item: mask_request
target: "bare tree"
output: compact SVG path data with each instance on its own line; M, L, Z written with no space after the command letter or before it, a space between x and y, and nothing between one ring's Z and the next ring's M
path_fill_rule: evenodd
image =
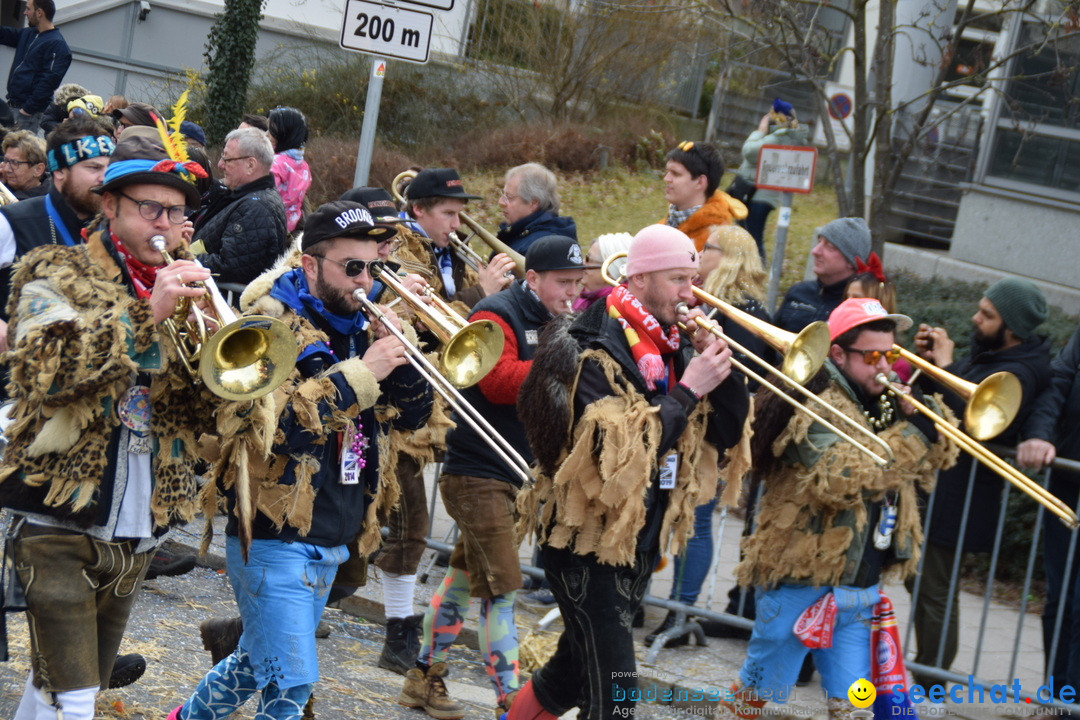
M826 117L829 99L825 88L843 59L851 57L854 94L851 127L842 126L850 147L851 172L857 186L849 196L842 178L841 153L833 124L824 122L825 149L841 215L867 216L880 253L889 199L914 151L941 122L989 92L1000 92L1008 83L1021 77L1014 60L1025 57L1063 33L1080 25L1077 0L1000 0L992 11L978 11L974 0L963 0L957 10L946 0L929 1L916 16L897 21L897 0L880 0L877 17L867 18L868 0L710 0L708 17L717 31L734 35L743 48L764 48L775 63L812 85L820 118ZM986 26L992 17L1002 26L1014 20L1043 26L1028 42L1016 43L1008 54L992 55L962 77L948 77L966 28ZM893 65L899 40L911 54L909 67L920 68L927 76L925 88L901 98L893 97ZM851 31L841 43L822 19L829 14L842 17ZM873 159L873 190L868 213L861 185L871 155ZM969 89L966 99L943 109L938 101L962 84ZM1063 58L1052 71L1070 76L1077 71ZM874 34L873 48L868 47L868 35Z

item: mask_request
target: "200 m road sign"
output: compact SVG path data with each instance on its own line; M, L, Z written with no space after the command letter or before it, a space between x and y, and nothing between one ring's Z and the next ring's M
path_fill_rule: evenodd
M427 12L401 8L365 0L347 0L340 42L342 48L355 51L419 63L426 63L428 59L433 23L433 14Z

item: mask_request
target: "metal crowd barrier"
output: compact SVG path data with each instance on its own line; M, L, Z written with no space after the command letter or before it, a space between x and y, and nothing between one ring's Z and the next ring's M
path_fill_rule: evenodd
M1041 669L1021 665L1022 642L1025 638L1025 623L1039 544L1043 542L1042 533L1045 509L1038 505L1018 608L1004 607L994 602L995 576L1004 543L1012 540L1004 536L1004 522L1012 485L1002 479L1002 500L975 640L974 657L970 668L958 668L960 652L952 670L940 668L945 641L944 634L937 646L936 667L905 660L907 668L925 678L968 685L970 675L974 686L1005 686L1005 694L1015 702L1050 708L1080 716L1080 704L1068 704L1035 696L1034 690L1046 682ZM735 583L732 577L721 577L716 568L722 562L738 559L738 543L724 543L724 530L728 519L726 509L721 508L714 523L712 564L703 585L703 597L695 607L652 595L645 596L645 604L675 612L678 621L674 627L659 636L649 648L644 661L646 665L655 663L667 640L690 633L701 639L702 631L695 618L720 622L736 628L751 629L754 622L743 617L712 609L718 581L725 592ZM1066 645L1060 631L1069 605L1080 600L1068 597L1070 588L1068 580L1076 561L1077 533L1074 529L1067 553L1062 594L1057 613L1047 667L1053 667L1054 658ZM1000 667L988 669L984 660L991 645L996 652L1011 641L996 628L990 629L991 614L1007 613L1014 628L1006 671ZM456 535L456 526L451 522L449 531L435 538L436 515L438 511L437 487L431 484L429 491L431 522L427 545L436 552L449 553ZM903 642L907 659L914 657L913 613L920 590L921 576L916 576ZM963 553L957 552L952 565L944 626L948 626L954 597L958 592ZM1080 462L1058 459L1041 474L1041 485L1047 486L1053 469L1080 473ZM973 463L963 510L959 518L959 537L963 537L968 523L975 468L979 463ZM1043 662L1041 627L1036 623L1036 639L1027 638L1030 661L1033 645L1039 647L1039 663ZM523 563L522 572L530 577L544 578L543 570ZM990 449L1001 457L1015 456L1015 450L990 445ZM931 513L935 495L931 495L926 514L925 535L929 536ZM1018 668L1025 673L1020 685L1027 690L1017 695L1014 684ZM889 585L887 590L893 599L906 592L900 585ZM959 645L972 638L960 626ZM1067 680L1055 678L1055 692ZM432 566L430 558L424 572ZM1057 522L1057 517L1051 517L1048 522ZM1030 622L1026 634L1031 635Z

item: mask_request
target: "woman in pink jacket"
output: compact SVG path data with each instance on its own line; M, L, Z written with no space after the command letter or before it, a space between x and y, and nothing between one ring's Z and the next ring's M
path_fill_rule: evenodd
M279 107L270 111L268 118L268 133L275 150L275 157L271 170L277 190L280 194L286 210L287 228L290 233L295 230L303 214L303 202L307 191L311 184L311 175L309 167L304 158L303 148L308 136L307 120L301 111L291 107Z

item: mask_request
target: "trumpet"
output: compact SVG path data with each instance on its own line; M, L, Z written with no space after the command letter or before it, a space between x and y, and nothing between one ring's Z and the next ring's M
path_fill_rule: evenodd
M895 344L893 348L917 370L929 376L959 396L967 401L964 413L964 425L974 440L987 441L1003 432L1012 422L1019 410L1022 399L1022 386L1014 374L1004 371L994 373L977 384L947 372L922 357Z
M871 458L874 462L883 467L890 465L893 458L892 450L887 443L870 430L826 403L802 386L818 371L826 359L830 341L827 325L821 322L812 324L796 335L759 320L702 290L694 288L695 295L727 314L730 319L762 339L783 354L782 371L777 369L726 335L717 323L702 317L694 318L698 326L724 340L734 350L740 353L793 390L816 402L849 427L879 447L883 454L874 451L775 384L733 357L731 364L797 410L803 412ZM601 268L602 275L609 284L618 285L621 281L610 276L611 264L620 260L626 253L618 253L606 259ZM681 316L690 311L686 303L679 303L676 309ZM681 321L678 326L687 333L691 331Z
M405 347L407 360L428 383L440 394L465 422L471 426L476 432L521 480L526 486L532 482L531 472L528 464L506 439L502 437L458 391L453 382L440 373L419 348L409 342L402 332L390 321L379 307L369 299L362 287L353 291L353 297L362 305L371 318L379 320Z
M429 306L405 287L395 274L379 262L370 265L372 277L380 280L397 295L438 338L442 344L440 359L441 374L458 389L468 387L479 381L492 369L502 353L505 341L504 335L496 323L489 320L469 322L429 289L426 293L436 307Z
M183 298L177 305L176 311L161 324L164 333L175 347L182 364L195 382L202 382L213 394L228 400L253 400L272 392L286 380L295 366L297 347L295 336L284 322L268 316L255 315L239 317L225 301L213 280L209 279L204 283L190 285L194 287L202 286L205 292L201 298ZM174 262L162 235L154 235L148 243L164 257L166 263Z
M519 278L523 278L525 274L525 261L524 256L499 239L464 212L460 211L458 215L462 224L469 228L472 234L463 239L455 232L450 234L450 245L453 251L468 265L477 271L486 265L486 260L471 247L470 240L475 237L488 246L493 253L503 253L513 260L515 266L513 274ZM396 201L403 204L407 201L403 194L404 190L416 175L416 171L409 170L398 174L392 182L392 192Z
M0 182L0 206L14 204L20 201L18 199L4 183Z
M879 374L874 379L886 387L888 392L909 403L919 412L932 421L939 433L945 434L963 450L1041 504L1071 529L1080 528L1080 521L1074 511L1052 493L984 447L975 439L952 425L926 405L908 394L902 394L897 386L889 381L885 375Z

